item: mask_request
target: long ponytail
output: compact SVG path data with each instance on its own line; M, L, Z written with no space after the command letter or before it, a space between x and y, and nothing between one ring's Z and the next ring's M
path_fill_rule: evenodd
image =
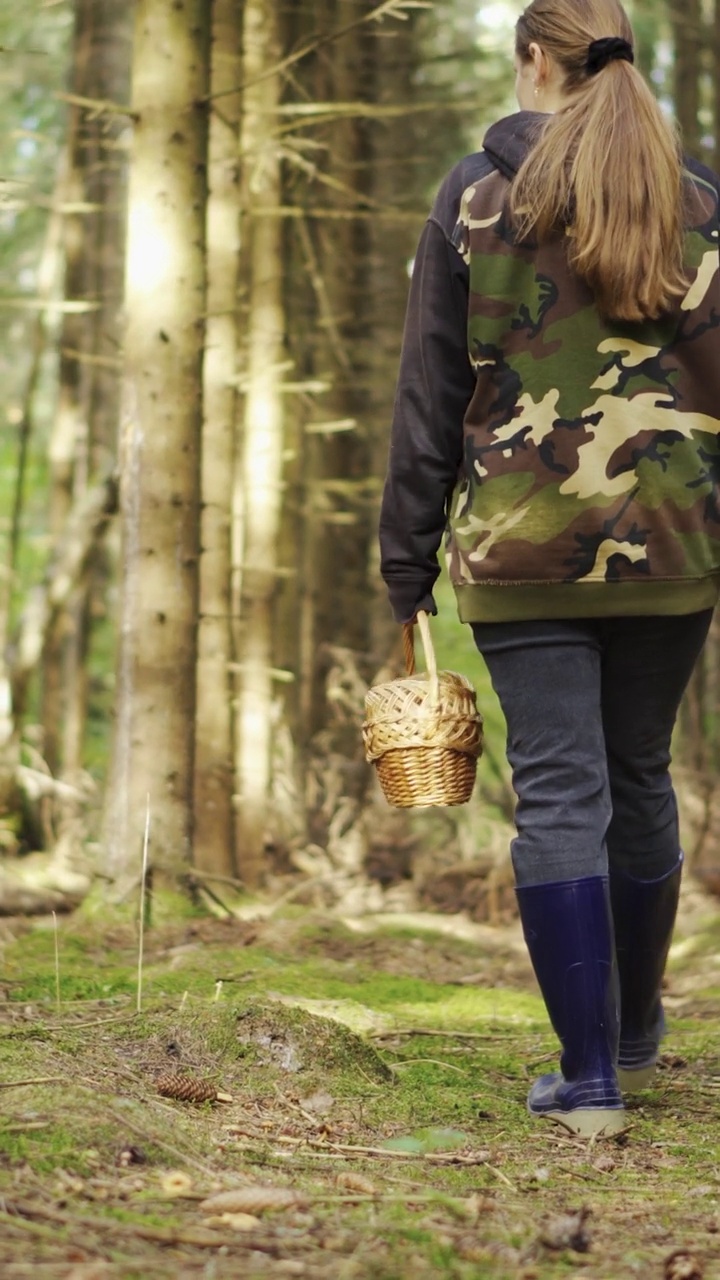
M510 210L520 239L534 238L541 242L560 232L566 232L570 266L592 287L600 310L610 318L630 322L658 317L672 308L689 287L684 268L684 212L682 158L678 135L665 118L643 77L628 60L613 60L595 74L587 67L590 43L613 35L632 43L632 29L619 0L534 0L519 19L516 30L518 58L527 62L533 41L556 62L565 78L563 88L568 105L551 117L517 176L510 193Z

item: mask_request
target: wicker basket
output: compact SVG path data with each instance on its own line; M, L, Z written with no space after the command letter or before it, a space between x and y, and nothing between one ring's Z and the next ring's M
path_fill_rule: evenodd
M427 613L419 612L417 619L426 659L427 674L415 674L414 639L413 624L407 624L403 630L407 676L371 688L366 695L363 737L366 759L374 763L382 789L389 803L396 807L454 806L467 802L473 790L478 757L482 751L482 718L477 709L475 690L466 678L454 672L437 672Z

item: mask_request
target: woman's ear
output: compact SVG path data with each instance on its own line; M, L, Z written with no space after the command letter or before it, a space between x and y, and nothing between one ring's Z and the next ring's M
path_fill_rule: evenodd
M535 82L536 85L539 89L545 83L548 73L548 63L547 58L544 52L536 42L532 42L529 47L529 54L533 61Z

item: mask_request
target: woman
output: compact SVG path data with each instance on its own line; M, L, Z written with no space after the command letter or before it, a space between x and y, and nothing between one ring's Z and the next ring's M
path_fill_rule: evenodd
M681 697L705 640L720 584L720 312L718 178L683 157L675 136L634 64L632 29L618 0L533 0L517 23L517 114L490 128L482 151L461 161L445 179L424 232L414 266L380 525L382 570L398 622L435 608L432 594L443 533L461 620L470 624L505 713L517 808L512 856L524 935L549 1015L563 1047L559 1071L533 1084L528 1109L587 1137L624 1128L623 1091L646 1087L652 1078L664 1028L660 991L678 901L681 867L676 803L669 775L670 740Z

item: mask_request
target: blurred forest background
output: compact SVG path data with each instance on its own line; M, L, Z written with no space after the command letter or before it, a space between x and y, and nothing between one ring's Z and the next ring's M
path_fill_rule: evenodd
M522 5L466 0L48 0L0 0L1 447L0 461L0 913L72 908L93 886L118 901L138 882L149 805L151 871L218 912L260 886L352 910L415 903L495 918L512 909L506 853L513 808L499 710L445 585L434 631L440 663L474 677L487 725L487 747L470 807L423 816L389 811L363 758L359 732L365 686L400 669L398 638L377 572L376 521L410 265L417 238L439 179L458 157L479 147L492 120L513 110L512 27ZM644 69L665 106L680 122L688 151L720 171L720 0L639 0L630 6ZM716 632L685 704L676 752L689 859L709 881L719 866L716 782L720 760L720 667Z

